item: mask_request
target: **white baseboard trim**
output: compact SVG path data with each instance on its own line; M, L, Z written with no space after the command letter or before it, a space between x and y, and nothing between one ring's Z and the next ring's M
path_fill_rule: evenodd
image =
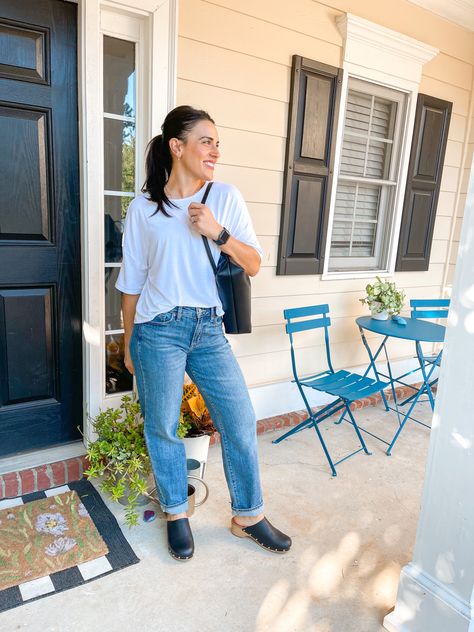
M304 403L296 385L290 381L276 383L249 388L251 400L254 407L257 419L264 419L304 408ZM417 359L412 357L391 362L391 367L394 375L400 375L417 367L418 363ZM333 398L323 393L307 389L305 393L311 406L321 406L329 403ZM406 377L404 381L408 383L421 382L421 373L418 371ZM347 370L362 374L366 371L367 365L348 368ZM386 365L382 363L377 363L377 368L386 374Z
M384 628L390 632L471 632L474 626L474 604L469 603L454 592L450 588L419 568L414 563L410 563L401 570L396 606L393 611L386 616L383 622Z

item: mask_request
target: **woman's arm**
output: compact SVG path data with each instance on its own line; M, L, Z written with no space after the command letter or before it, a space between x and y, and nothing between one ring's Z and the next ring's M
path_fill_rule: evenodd
M227 242L220 249L234 260L238 265L242 267L249 276L254 276L259 272L261 261L259 253L251 246L245 244L234 237L230 236ZM215 219L210 209L205 205L196 202L189 205L188 212L194 229L201 234L211 239L216 240L223 228Z
M230 236L226 243L219 248L240 266L243 268L248 275L253 277L260 271L261 259L259 254L253 247L246 244L231 236Z
M133 329L136 307L140 294L133 295L122 293L122 299L121 301L124 327L124 363L126 367L131 374L134 374L134 369L130 354L129 344Z

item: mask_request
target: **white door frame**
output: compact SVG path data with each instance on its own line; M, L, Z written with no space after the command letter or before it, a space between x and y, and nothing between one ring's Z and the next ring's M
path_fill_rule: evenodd
M86 443L94 438L90 420L101 409L118 406L121 395L105 396L105 333L104 263L103 162L102 49L102 32L116 33L119 38L121 30L131 24L140 43L138 60L143 64L142 79L137 79L137 115L141 128L137 144L136 188L143 182L143 151L146 140L159 132L161 123L167 113L175 104L176 88L178 0L134 0L115 2L96 0L78 0L79 37L78 46L78 60L81 202L83 342L84 439Z

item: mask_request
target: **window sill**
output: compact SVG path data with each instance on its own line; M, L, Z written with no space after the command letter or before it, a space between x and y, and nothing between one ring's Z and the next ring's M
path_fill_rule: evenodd
M321 281L339 280L358 279L372 279L376 276L383 278L388 278L393 277L394 273L386 270L366 270L362 271L344 270L345 271L326 272L321 275Z

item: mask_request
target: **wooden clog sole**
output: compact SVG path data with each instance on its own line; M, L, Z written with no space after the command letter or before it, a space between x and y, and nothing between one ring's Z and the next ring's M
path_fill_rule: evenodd
M249 538L262 548L268 551L276 553L283 554L287 553L287 550L277 549L266 546L250 534L245 532L241 526L237 525L233 520L231 523L231 533L235 536L241 538Z
M192 559L193 556L185 557L180 557L175 555L169 547L168 550L168 551L171 557L176 560L184 562L189 560Z

